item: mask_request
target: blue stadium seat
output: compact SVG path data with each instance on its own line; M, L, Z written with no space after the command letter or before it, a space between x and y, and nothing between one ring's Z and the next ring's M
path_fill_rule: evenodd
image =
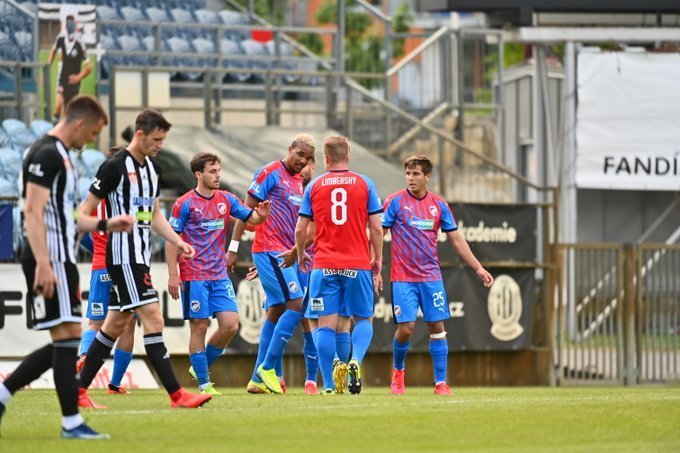
M175 23L183 24L194 23L196 22L191 11L179 8L174 8L170 10L170 14L173 19Z
M243 50L238 43L229 39L225 38L220 41L220 51L223 58L223 68L231 68L240 69L246 67L245 61L238 59L229 59L230 56L242 55L244 54ZM224 82L234 82L243 83L252 77L250 73L229 73L225 75Z
M281 58L280 62L278 62L280 68L291 70L297 69L296 63L287 57L292 57L294 54L292 45L286 42L280 42L279 46L279 50ZM264 44L265 48L270 56L277 57L276 50L276 44L274 40L270 40ZM296 83L300 78L300 76L296 74L288 74L283 76L284 83ZM276 61L272 60L271 62L272 68L275 62Z
M145 10L146 14L150 21L158 23L163 22L171 22L171 18L167 14L166 10L155 6L151 6Z
M211 10L203 9L199 9L194 12L196 17L199 23L204 24L221 24L222 22L219 15Z
M9 118L3 121L2 125L4 129L8 134L14 147L22 150L29 146L36 138L32 131L26 127L26 126L23 122L16 119Z
M111 20L122 19L116 8L109 6L105 5L97 6L97 14L100 20Z
M22 168L22 156L20 151L10 148L4 148L0 150L0 160L3 170L3 174L5 178L11 181L17 181Z
M225 9L218 12L223 24L228 25L249 25L249 19L247 15L230 10Z
M86 149L82 151L80 158L84 164L87 169L87 175L91 180L96 174L100 166L105 160L105 155L100 151L92 149Z
M0 197L18 197L19 195L18 181L16 179L12 180L7 179L0 176Z
M258 69L267 69L270 64L270 60L261 58L267 56L267 52L265 46L260 42L250 39L248 39L241 42L240 44L244 51L245 55L252 57L247 62L248 67ZM253 74L252 81L257 82L263 82L266 77L262 74Z
M8 133L3 129L5 128L0 127L0 148L3 148L10 145L11 143L11 138Z
M131 21L146 21L146 18L141 10L135 7L131 6L123 6L120 10L122 16L124 20Z
M170 51L177 55L173 57L164 57L164 64L183 67L198 66L200 65L199 59L193 56L195 54L188 40L175 36L166 41ZM194 81L201 79L201 73L182 71L177 75L182 79Z
M39 138L46 134L50 130L55 126L48 121L40 119L36 119L31 122L30 128L37 138Z

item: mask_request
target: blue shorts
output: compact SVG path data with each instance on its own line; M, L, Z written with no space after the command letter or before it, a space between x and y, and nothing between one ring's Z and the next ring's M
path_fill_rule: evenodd
M276 258L279 252L260 252L258 253L253 253L253 260L255 265L266 296L264 303L265 312L270 307L275 305L284 304L291 300L304 297L304 288L299 281L297 264L289 268L280 268L279 264L283 261Z
M420 308L423 314L423 318L425 322L434 322L444 320L450 318L450 312L448 303L442 280L429 282L392 282L392 300L394 319L396 323L415 322Z
M228 279L199 281L188 281L183 283L182 299L183 313L183 319L206 319L214 317L215 313L228 311L233 312L238 312L238 308L234 290L231 280L227 278Z
M373 285L372 272L368 270L322 269L315 269L311 271L310 284L310 292L309 309L310 313L319 316L338 314L345 316L353 316L365 318L373 316L374 308Z
M108 312L112 282L107 269L101 269L92 271L90 284L86 317L92 320L104 320Z

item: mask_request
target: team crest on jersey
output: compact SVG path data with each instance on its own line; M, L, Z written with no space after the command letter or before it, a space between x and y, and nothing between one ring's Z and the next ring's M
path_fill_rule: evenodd
M394 312L395 316L400 316L401 314L401 307L397 305L398 306L394 306Z
M324 309L324 302L322 297L318 297L320 298L312 298L310 304L310 310L313 311L323 311Z
M226 212L227 208L225 203L218 203L218 210L221 215L224 215Z
M200 310L201 306L199 301L197 300L192 300L190 303L190 308L192 312L196 313Z
M438 210L436 206L432 205L430 207L429 205L429 210L432 215L436 217L438 214Z
M136 172L128 172L128 178L131 184L137 184L138 182L137 176Z
M102 303L98 302L94 303L91 303L91 312L92 316L104 316L104 308Z
M298 291L298 286L296 282L292 281L288 283L288 288L289 286L290 291L294 293Z

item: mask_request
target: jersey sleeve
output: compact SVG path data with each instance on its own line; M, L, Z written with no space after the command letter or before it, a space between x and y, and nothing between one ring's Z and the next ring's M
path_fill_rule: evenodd
M98 198L101 199L105 198L117 186L121 176L119 169L115 164L115 159L108 159L100 166L94 179L89 189L90 192Z
M248 189L248 194L260 202L267 199L269 193L276 184L278 179L278 176L276 172L269 172L262 168L255 175Z
M245 206L237 197L230 193L225 194L230 206L230 215L236 218L245 222L252 216L253 210Z
M51 188L58 173L65 167L61 157L58 153L53 151L48 148L41 148L32 155L28 164L27 170L28 170L27 182L31 182L47 188Z
M175 232L180 233L184 230L188 217L189 211L187 202L180 199L173 204L172 211L168 222Z
M383 205L383 213L381 217L382 225L385 228L391 228L393 224L396 219L396 208L397 203L392 197L388 197L385 201Z
M364 177L369 189L369 193L367 207L369 216L383 212L383 209L381 205L377 190L373 181L369 177Z
M439 200L439 203L441 215L441 222L440 227L443 232L447 232L456 231L458 228L457 224L449 207L448 204L441 200Z
M298 214L299 216L308 218L313 220L313 211L311 201L311 191L314 185L314 180L307 185L303 194Z

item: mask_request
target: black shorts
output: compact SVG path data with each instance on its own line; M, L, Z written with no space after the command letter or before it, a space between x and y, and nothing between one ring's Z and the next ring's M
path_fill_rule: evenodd
M109 305L109 310L127 311L146 304L158 302L158 295L152 284L148 266L134 263L135 264L127 264L107 266L113 285Z
M77 267L74 263L51 263L58 282L55 286L54 296L46 300L42 295L34 296L32 289L35 277L35 262L32 256L22 258L22 268L26 279L28 290L28 300L32 309L32 317L35 330L46 330L67 322L82 323L82 308L79 285L79 275Z
M79 94L80 90L80 83L73 85L69 84L67 79L66 82L60 84L58 88L58 92L62 93L64 102L64 107L75 97Z

